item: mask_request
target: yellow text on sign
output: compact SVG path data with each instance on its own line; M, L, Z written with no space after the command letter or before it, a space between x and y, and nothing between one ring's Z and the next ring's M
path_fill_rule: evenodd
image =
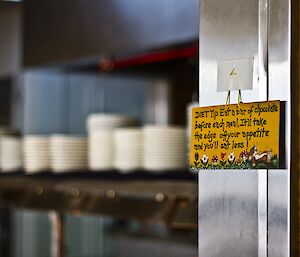
M280 114L280 101L270 101L266 102L262 102L242 104L237 104L207 107L201 107L193 108L192 113L192 124L190 153L190 166L194 169L242 169L277 168L279 165L279 136Z

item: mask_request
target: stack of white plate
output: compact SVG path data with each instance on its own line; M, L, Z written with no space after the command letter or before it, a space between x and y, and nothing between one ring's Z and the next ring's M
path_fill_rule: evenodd
M172 126L167 127L157 126L147 126L143 128L144 148L144 153L143 157L144 161L144 168L148 170L158 171L169 170L173 170L183 168L185 168L186 164L186 132L185 128Z
M108 114L90 114L87 120L88 137L89 149L88 155L89 159L89 168L92 170L103 170L112 169L114 165L114 144L113 137L114 129L122 127L128 127L136 125L136 120L132 118L120 115Z
M87 126L88 130L94 130L108 128L106 129L128 126L135 126L137 123L136 119L127 116L114 114L93 113L95 114L90 114L87 119Z
M13 131L8 127L0 127L0 140L1 142L1 138L5 136L13 135ZM0 160L0 167L1 165L1 158ZM1 153L1 147L0 149L0 155Z
M106 130L102 129L104 130L90 131L89 134L88 138L89 144L88 156L89 168L92 170L100 170L111 169L113 166L114 155L113 146L113 131L111 130Z
M49 170L50 166L49 145L49 139L47 136L37 135L29 135L24 137L23 142L24 167L27 172L28 173L32 173Z
M114 135L114 143L115 147L114 150L115 154L114 159L114 167L119 170L124 172L138 169L142 168L143 147L143 143L142 130L135 128L125 128L123 129L116 129Z
M51 169L56 172L73 171L83 169L87 167L87 141L85 137L64 135L53 135L50 139L50 149Z
M0 142L0 158L1 168L2 172L6 172L15 171L21 169L23 165L22 156L22 142L21 138L12 136L2 136Z
M14 131L10 130L12 129L8 127L0 127L0 136L10 135L13 134Z

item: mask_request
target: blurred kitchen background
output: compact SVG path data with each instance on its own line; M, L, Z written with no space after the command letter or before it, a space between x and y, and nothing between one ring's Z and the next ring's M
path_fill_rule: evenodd
M198 0L51 0L24 0L20 1L0 1L0 127L9 128L14 137L57 134L87 136L86 118L93 113L117 114L135 117L140 127L150 124L160 127L181 126L187 129L189 106L198 99L198 49L199 5ZM49 171L27 176L22 168L12 172L0 172L0 257L31 257L40 256L95 257L176 256L197 257L197 175L190 172L187 163L185 167L172 170L151 171L142 168L138 171L121 174L114 170L92 172L88 169L60 176ZM103 190L105 197L104 204L95 202L94 193ZM123 195L117 201L115 195ZM113 184L113 191L108 185ZM62 194L59 189L63 187ZM145 195L140 192L147 191Z

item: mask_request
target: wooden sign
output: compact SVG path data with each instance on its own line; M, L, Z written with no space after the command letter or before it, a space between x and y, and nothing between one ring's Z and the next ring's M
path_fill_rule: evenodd
M279 136L280 114L280 101L269 101L267 102L245 103L208 107L201 107L193 108L192 113L192 124L190 154L190 167L194 169L256 169L279 168Z

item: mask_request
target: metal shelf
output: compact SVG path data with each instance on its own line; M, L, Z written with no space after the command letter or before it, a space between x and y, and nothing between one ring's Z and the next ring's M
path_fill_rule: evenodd
M173 228L182 229L197 229L197 175L182 171L177 171L158 173L151 173L143 171L139 171L127 174L120 174L112 171L100 172L79 171L71 173L55 174L49 172L33 175L26 175L20 172L12 174L0 174L0 207L6 207L27 208L39 210L54 210L60 213L87 214L110 216L122 219L134 219L146 222L161 222Z
M151 172L143 170L138 170L126 173L121 173L117 170L110 170L92 171L87 169L85 170L79 170L67 172L57 173L50 171L44 171L39 173L31 174L27 174L22 170L10 173L0 173L0 178L19 177L29 178L48 179L52 180L75 179L88 179L111 180L168 180L193 181L197 181L198 177L197 173L193 173L189 171L185 170L176 170L157 172Z

